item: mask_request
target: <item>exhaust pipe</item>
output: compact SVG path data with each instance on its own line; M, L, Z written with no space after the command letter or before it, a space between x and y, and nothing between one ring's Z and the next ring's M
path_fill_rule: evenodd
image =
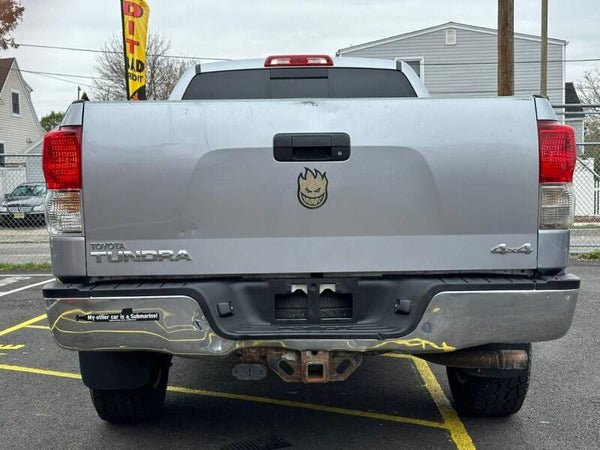
M528 352L525 350L518 350L512 349L510 350L463 350L447 353L436 353L415 355L422 359L435 363L451 367L467 369L486 369L509 370L522 370L527 369L529 362Z

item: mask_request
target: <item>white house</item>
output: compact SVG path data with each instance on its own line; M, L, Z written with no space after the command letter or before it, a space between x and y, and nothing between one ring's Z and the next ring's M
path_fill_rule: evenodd
M0 165L11 165L11 158L3 158L2 155L14 155L22 153L35 142L39 141L44 134L31 100L32 89L24 80L18 66L16 59L12 58L0 59Z
M39 122L31 100L32 89L23 78L16 60L12 58L0 59L0 199L3 199L5 194L10 192L19 184L27 180L27 169L25 163L26 158L11 157L11 156L24 154L32 145L41 141L44 131Z
M402 60L408 63L422 79L432 95L441 97L490 96L497 95L497 30L493 29L452 22L443 24L337 50L337 56L367 57ZM514 33L515 76L514 81L516 95L538 94L540 83L540 37L521 33ZM548 42L548 96L552 103L560 104L564 102L566 40L550 38Z

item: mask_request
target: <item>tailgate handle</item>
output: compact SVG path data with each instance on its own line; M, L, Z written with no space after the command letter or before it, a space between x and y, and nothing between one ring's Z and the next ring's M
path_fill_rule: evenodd
M314 134L302 133L298 134L290 133L283 133L274 135L273 144L274 157L276 161L285 162L328 161L344 161L349 159L350 155L350 138L348 134L344 133L324 133Z

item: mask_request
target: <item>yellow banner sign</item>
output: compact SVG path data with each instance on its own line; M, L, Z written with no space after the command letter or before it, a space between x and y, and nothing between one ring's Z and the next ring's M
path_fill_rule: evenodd
M123 35L126 71L127 100L146 100L146 51L147 45L148 23L150 9L145 0L121 0L122 12Z

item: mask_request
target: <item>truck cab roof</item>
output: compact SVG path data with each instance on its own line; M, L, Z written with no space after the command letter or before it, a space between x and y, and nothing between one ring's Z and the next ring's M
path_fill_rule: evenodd
M214 72L223 72L257 70L297 70L301 71L307 69L307 66L297 65L269 67L265 67L265 63L266 59L260 58L253 59L235 60L204 63L188 68L184 73L169 97L169 100L183 100L186 92L192 81L197 75ZM396 70L403 73L414 91L416 97L430 97L429 93L417 74L412 69L409 65L402 61L398 61L383 59L346 57L328 57L331 61L333 65L323 66L327 68L391 70ZM311 69L318 69L320 66L310 66Z

